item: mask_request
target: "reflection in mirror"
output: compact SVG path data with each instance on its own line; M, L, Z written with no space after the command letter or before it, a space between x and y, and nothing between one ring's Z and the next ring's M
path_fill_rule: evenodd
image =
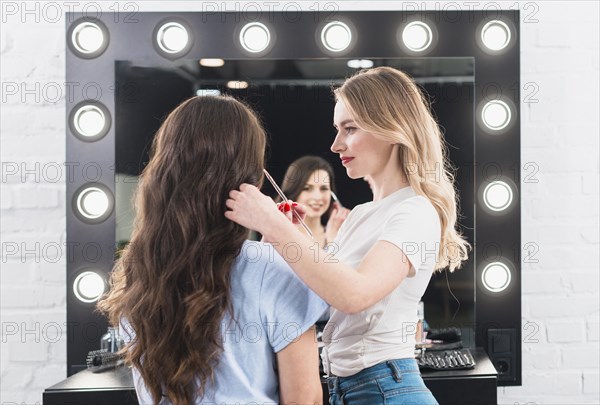
M289 164L302 155L317 155L329 161L334 168L338 197L348 209L373 199L366 181L348 179L338 156L329 150L336 133L332 125L334 103L331 88L355 72L358 67L390 66L400 69L411 75L427 94L446 140L450 159L456 168L456 184L460 201L459 222L468 241L473 244L474 206L474 59L469 57L459 58L410 58L359 60L338 59L296 60L190 60L179 62L176 67L143 66L132 61L119 61L116 65L116 82L119 92L116 98L116 176L115 180L116 218L116 242L121 248L129 239L132 229L134 214L131 203L137 184L137 179L148 161L151 142L164 117L182 101L194 95L229 94L245 100L260 114L269 137L266 167L280 185ZM463 344L474 347L473 338L475 290L473 258L452 275L445 272L435 274L424 296L425 318L431 328L459 326L463 333ZM275 192L266 181L262 192L275 197Z

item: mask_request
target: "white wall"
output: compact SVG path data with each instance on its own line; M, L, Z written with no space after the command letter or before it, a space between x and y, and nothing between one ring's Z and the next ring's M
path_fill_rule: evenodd
M522 147L523 177L531 173L531 180L522 183L522 241L538 247L534 263L523 263L523 334L523 387L498 388L500 404L570 404L599 403L599 315L598 270L599 120L598 3L594 1L581 2L545 1L541 2L521 2L522 16L537 21L521 24L522 84L532 83L523 92L524 96L534 89L536 102L522 104ZM56 329L66 321L65 289L65 199L67 171L65 167L65 21L49 3L4 1L2 5L1 44L1 79L2 85L1 136L2 178L1 191L1 237L2 241L1 298L2 335L1 356L1 403L41 403L41 391L66 377L66 331ZM349 2L338 5L345 9L398 8L398 2ZM199 2L176 2L168 6L170 10L201 10ZM158 2L136 3L140 10L167 9ZM473 2L452 2L462 8L472 7ZM504 8L515 8L515 2L497 3ZM303 8L314 7L315 2L300 2ZM80 10L89 3L77 2L74 9ZM479 9L492 2L481 2Z
M117 214L115 218L115 241L117 242L125 240L130 240L133 229L133 220L135 216L135 212L132 201L133 197L138 185L138 176L133 176L117 173L115 174L115 207L114 209Z

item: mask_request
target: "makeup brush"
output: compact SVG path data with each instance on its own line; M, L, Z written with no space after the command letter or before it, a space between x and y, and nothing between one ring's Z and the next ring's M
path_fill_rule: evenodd
M264 173L268 180L269 180L280 197L284 202L289 203L289 201L285 195L267 171L266 169L263 169ZM313 239L313 235L310 229L304 222L298 213L292 208L292 213L307 232L310 236Z
M337 202L341 207L342 205L340 201L336 194L332 191L331 190L331 195L335 202Z

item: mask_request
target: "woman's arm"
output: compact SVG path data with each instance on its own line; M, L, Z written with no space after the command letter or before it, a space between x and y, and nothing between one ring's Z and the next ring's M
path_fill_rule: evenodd
M401 249L391 243L383 241L376 242L356 269L340 262L336 262L316 245L312 240L297 229L286 216L281 214L272 200L260 192L255 186L243 184L239 191L235 190L231 192L226 204L229 209L225 214L228 219L264 234L265 241L271 243L281 256L285 259L300 278L314 291L333 307L346 313L356 313L368 308L393 291L409 273L410 262Z
M290 343L283 349L277 353L277 357L279 373L280 391L280 403L315 404L323 404L323 392L320 384L318 354L316 335L314 326L309 329L294 342Z
M300 278L315 292L336 309L350 314L362 311L370 307L393 291L404 279L409 274L410 262L401 249L389 242L383 241L376 242L361 262L357 269L351 267L336 260L320 249L315 249L315 243L309 238L298 231L284 216L265 231L265 241L272 244L281 256L285 259Z

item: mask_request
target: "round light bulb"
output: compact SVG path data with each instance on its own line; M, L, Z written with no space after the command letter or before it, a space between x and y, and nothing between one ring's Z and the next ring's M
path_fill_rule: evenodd
M252 53L256 53L264 51L268 47L271 40L271 35L269 29L264 24L256 22L245 24L240 33L240 44L245 50Z
M490 210L495 211L501 211L509 207L513 200L513 192L510 186L506 183L502 181L493 181L485 187L483 194L483 198L486 205Z
M109 198L105 192L99 188L95 187L90 187L82 191L77 198L77 209L79 210L80 214L89 219L96 219L104 215L109 208L110 204Z
M507 24L499 20L494 20L485 24L483 28L482 27L481 37L483 44L489 49L493 51L499 51L505 48L509 43L511 39L511 33L510 29Z
M352 38L352 33L350 27L345 23L338 21L334 21L325 25L321 32L321 40L324 47L330 51L335 52L340 52L346 49L351 44Z
M98 51L103 46L105 38L102 29L97 24L90 22L81 22L72 32L72 36L71 38L73 46L80 52L84 54L89 54Z
M482 118L485 125L490 129L496 131L503 129L509 125L511 118L511 110L509 106L504 102L500 100L494 100L485 104L482 110Z
M79 134L85 137L92 137L98 135L104 128L106 121L104 113L101 109L93 105L86 105L78 109L74 116L74 120L73 125Z
M98 273L91 271L85 271L77 276L73 284L73 290L75 295L80 301L88 303L96 301L101 297L105 290L105 284L103 278Z
M494 262L487 265L484 269L482 273L482 281L485 288L492 292L499 292L504 290L510 285L511 279L511 272L509 268L504 263L498 262Z
M186 28L182 24L175 22L168 22L160 27L157 33L157 43L161 50L170 54L175 54L180 52L186 48L189 40L189 35Z
M408 49L415 52L421 52L427 49L431 44L433 40L433 34L431 28L427 24L420 21L415 21L408 24L404 29L402 33L402 38L403 42Z

